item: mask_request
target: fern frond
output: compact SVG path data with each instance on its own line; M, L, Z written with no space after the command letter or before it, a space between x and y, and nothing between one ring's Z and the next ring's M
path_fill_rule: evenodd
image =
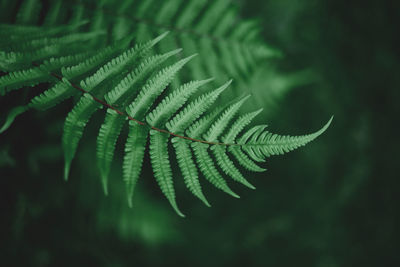
M100 172L101 178L102 183L105 194L108 194L108 177L110 170L110 168L114 153L114 150L116 142L126 118L121 116L113 110L108 109L106 115L105 120L100 129L99 134L97 138L97 162L98 168Z
M153 56L144 60L137 68L130 73L113 89L105 95L105 100L110 104L118 104L121 102L127 103L127 97L129 98L139 89L150 75L155 70L165 61L172 56L180 52L183 49L177 49L170 52L160 55Z
M254 126L254 127L250 129L241 136L237 141L237 143L242 144L244 144L254 133L254 135L258 135L268 126L266 125L257 125L259 126ZM246 151L252 159L258 162L265 162L265 158L263 157L257 156L257 154L251 149L247 150Z
M78 63L88 57L91 53L86 52L78 54L75 55L55 58L51 58L45 61L41 64L25 70L11 72L4 76L0 77L0 95L4 95L12 90L19 89L26 86L34 86L40 83L47 82L55 81L54 77L49 74L54 71L59 69L64 66L67 66Z
M55 37L65 35L77 31L79 28L88 23L88 20L82 20L75 23L71 23L66 25L62 25L49 27L43 27L23 25L17 25L19 26L4 24L0 24L0 37L3 37L0 41L0 46L2 50L12 51L14 45L19 45L23 43L28 43L33 40L37 40Z
M257 165L269 156L291 151L313 140L327 129L332 119L320 130L312 134L300 136L282 136L270 133L264 124L245 129L261 110L238 116L238 112L249 96L237 98L215 106L216 101L233 81L224 83L217 81L233 75L243 84L261 58L273 56L274 50L257 43L257 28L254 23L237 23L236 13L228 0L217 0L207 9L208 0L184 2L180 0L166 1L160 6L155 5L159 0L142 1L136 5L133 13L141 18L152 18L154 14L161 14L155 21L160 24L180 13L169 27L173 33L169 38L160 43L168 33L162 34L148 42L131 45L132 36L127 36L128 28L122 24L130 17L118 17L113 23L102 11L112 3L106 0L94 4L98 8L93 13L93 18L87 26L88 32L80 32L79 27L85 23L86 11L78 7L72 16L70 25L44 28L25 26L11 27L0 25L0 37L11 36L9 41L0 41L0 69L8 73L0 77L0 94L4 95L14 90L47 82L51 86L26 104L11 110L2 127L0 133L7 129L15 118L30 108L47 109L72 96L80 96L66 117L62 139L65 161L64 178L68 178L71 164L88 121L97 110L104 106L105 118L98 133L96 158L104 192L108 195L108 178L118 139L126 122L129 121L123 161L123 178L126 185L128 205L132 207L134 191L141 172L145 152L148 145L153 174L162 192L178 215L184 216L177 206L171 160L176 158L186 187L206 205L210 206L202 191L199 179L199 172L215 187L235 197L240 197L229 188L224 176L230 177L235 181L254 189L242 173L239 165L248 170L259 172L265 170ZM144 23L140 21L135 26L135 37L139 39L159 33L162 27L158 24ZM67 14L63 10L65 3L58 0L49 10L49 17L44 18L45 24L54 23ZM185 53L200 51L204 59L191 60L194 55L165 64L182 50L175 47L181 44L185 46ZM34 15L26 14L26 6L39 7L39 1L25 0L20 12L21 21L34 22ZM176 74L184 71L187 64L187 74L199 79L186 82ZM198 95L199 88L209 83L215 88L215 83L224 85ZM134 5L129 1L123 1L117 11L122 14L126 8ZM169 154L170 141L175 152L172 158ZM108 29L111 35L101 37L100 33ZM219 38L211 38L213 33L223 35ZM114 44L106 46L108 40L115 40ZM193 28L193 32L185 30L185 26ZM217 79L203 79L215 75Z
M3 125L0 129L0 134L7 130L11 125L15 119L16 117L25 112L28 108L25 106L17 106L19 107L15 107L9 112Z
M17 15L17 23L22 24L27 24L32 23L32 24L36 23L39 18L39 14L41 6L41 5L40 1L36 0L25 0L27 1L23 1L22 5Z
M102 64L114 57L122 50L128 45L131 40L131 37L128 37L114 45L103 48L99 52L92 56L74 65L70 66L63 66L61 69L61 74L67 79L73 81L89 75L92 70L98 68Z
M291 151L310 142L316 138L324 132L328 128L332 121L333 116L321 129L314 133L306 135L298 136L284 136L276 134L271 133L267 131L263 131L265 127L261 127L256 126L252 128L257 130L250 130L252 134L246 134L241 137L238 142L247 153L254 159L264 158L273 155L277 155L286 153Z
M30 107L35 108L41 110L45 110L50 108L58 104L64 100L72 96L77 93L77 90L70 85L69 81L63 78L63 80L57 83L39 95L33 98L29 104Z
M138 45L130 49L119 56L113 59L99 69L92 75L83 80L80 85L87 91L90 92L94 88L107 79L111 78L117 74L121 74L128 65L132 64L139 58L149 51L150 48L165 37L167 34L166 32L158 37L142 45Z
M152 112L147 115L146 119L149 125L155 126L159 126L171 117L186 101L198 88L209 82L214 79L206 79L208 80L197 81L193 81L189 83L182 85L181 87L174 91L169 95L165 97L162 101Z
M72 39L67 39L62 43L57 43L41 46L37 49L31 51L30 48L25 48L21 51L15 50L11 52L6 52L2 51L0 54L0 67L8 71L13 71L31 67L33 62L41 62L48 58L60 56L65 56L70 54L77 53L81 52L82 46L81 42L85 42L87 40L93 39L94 36L98 36L100 34L104 34L104 32L99 33L86 33L86 40L80 37L79 41Z
M246 186L252 189L256 188L248 182L241 173L235 166L226 153L227 151L226 147L222 146L214 146L211 148L215 156L217 164L219 165L224 172L226 174L232 178L234 180L241 183Z
M177 160L184 179L185 184L189 190L197 197L202 201L203 201L206 206L211 206L205 197L202 191L201 186L199 181L197 168L193 160L192 155L189 144L188 145L187 141L177 137L173 137L171 141L175 149Z
M171 205L179 216L186 217L179 209L176 203L175 196L175 192L173 184L172 172L169 159L167 147L167 136L157 131L151 130L150 133L150 156L153 169L154 175L163 193L169 201Z
M133 122L129 122L129 134L125 146L125 154L123 164L123 178L126 184L127 192L127 197L129 206L132 207L133 203L132 201L134 190L142 168L142 164L146 145L148 133L147 129L142 128L141 126Z
M159 94L163 93L162 92L171 81L175 74L190 60L197 55L193 55L179 61L173 65L164 69L161 71L143 87L139 94L133 102L128 106L126 111L131 117L135 117L141 119Z
M216 0L211 3L211 4L207 9L201 18L201 20L197 23L196 28L197 31L203 33L207 33L209 32L217 25L220 18L221 14L223 14L225 10L231 3L229 0Z
M47 14L43 23L43 25L54 25L60 20L61 14L62 4L62 0L53 0L54 4L50 6L50 8Z
M265 169L260 167L243 152L240 147L236 146L230 146L229 148L228 146L228 151L236 158L240 165L247 169L247 170L257 172L263 172L267 170Z
M148 42L143 45L138 45L123 53L117 57L109 61L95 72L95 73L84 80L81 81L81 85L87 93L96 88L96 94L103 95L110 86L112 88L114 83L116 83L123 74L121 74L123 68L129 64L131 64L139 57L145 53L155 44L163 38L167 34L163 34L155 39ZM99 103L86 94L80 100L73 110L69 113L65 122L63 140L63 145L65 157L65 172L64 170L65 179L68 179L68 175L71 162L75 154L79 140L82 136L84 128L92 114L100 107ZM105 169L101 171L103 184L105 191L108 189L106 185L109 168L105 166ZM111 163L113 151L108 154L109 155L102 157ZM114 135L110 135L111 143L115 144L116 132ZM99 145L106 144L100 138L101 142ZM114 77L114 80L109 80ZM83 67L79 69L82 71Z
M79 141L83 134L83 130L92 114L99 108L102 106L93 100L93 98L88 94L84 94L80 99L80 100L66 118L64 128L62 140L65 161L64 176L65 180L69 179L68 178L71 162L74 157Z
M224 109L220 107L216 108L210 113L204 116L203 116L197 120L191 125L190 125L186 131L187 136L189 136L193 138L200 138L203 133L207 131L218 116Z
M246 126L263 110L261 109L257 110L257 111L245 114L238 118L229 130L224 137L221 138L224 143L233 143L237 136L244 128Z
M230 121L238 111L242 105L250 96L247 96L238 102L234 104L227 108L219 118L213 124L210 128L208 132L204 135L204 139L211 142L217 141L217 138L221 135L225 128L229 123Z
M176 25L179 28L187 28L192 22L195 18L199 9L200 11L204 5L205 5L207 1L205 0L200 0L198 1L191 1L187 3L184 7L177 20Z
M18 51L24 53L26 53L30 51L34 51L40 49L44 47L52 47L53 49L62 48L60 47L66 48L71 45L82 42L84 43L97 37L100 35L104 35L106 33L103 31L94 32L74 33L64 35L59 37L55 37L35 38L31 40L20 43L13 44L13 51Z
M98 138L97 146L98 156L97 154L99 168L103 183L105 192L107 192L107 185L106 187L110 167L114 153L115 143L125 119L114 111L108 110L104 123L102 124ZM154 56L148 59L132 72L128 75L112 90L104 98L111 104L127 103L131 97L131 96L145 78L160 64L168 58L181 50L179 49L163 55ZM127 95L127 97L123 96Z
M229 188L226 182L220 174L216 168L214 163L208 152L209 145L205 144L196 143L192 143L192 148L196 157L196 160L199 167L205 178L212 184L219 189L232 196L236 198L241 198Z
M37 68L31 68L31 69L19 71L11 72L4 76L0 77L0 95L4 95L9 92L20 88L26 86L34 86L40 83L46 82L55 81L55 78L47 74L47 76L41 69Z
M176 115L169 121L166 124L167 129L172 132L179 133L183 132L188 126L209 108L215 101L220 94L231 84L232 80L231 80L226 83L220 87L211 92L202 95L189 104L180 112Z

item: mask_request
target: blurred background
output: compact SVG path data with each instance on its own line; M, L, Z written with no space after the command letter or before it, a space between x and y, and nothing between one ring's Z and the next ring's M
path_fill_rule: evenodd
M399 32L400 4L394 1L294 0L237 1L243 17L257 20L262 26L262 35L267 42L282 51L283 57L273 62L273 70L268 77L260 75L260 79L265 79L265 88L251 88L256 95L262 96L265 90L288 88L277 100L266 99L264 105L266 112L263 118L276 133L302 134L317 130L332 114L336 117L326 133L307 146L283 156L270 158L266 164L267 172L260 174L248 173L249 181L258 188L254 191L232 183L233 190L242 197L236 200L203 182L204 191L213 207L207 208L187 191L180 177L176 177L177 200L187 217L182 219L173 212L154 181L148 159L136 192L134 209L127 208L121 176L121 157L113 165L111 194L105 198L102 192L97 172L94 168L95 137L101 121L94 119L85 134L68 183L62 179L63 161L60 143L63 120L71 105L60 105L51 112L31 112L21 117L0 139L0 191L1 200L0 257L2 266L311 266L325 267L346 266L400 266L399 245L399 157L398 124L400 91L400 36ZM12 96L1 107L2 118L9 103L15 102Z

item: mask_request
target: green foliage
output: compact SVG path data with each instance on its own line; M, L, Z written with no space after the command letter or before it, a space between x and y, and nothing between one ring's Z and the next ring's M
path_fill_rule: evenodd
M135 186L140 176L146 148L148 147L154 176L162 192L179 215L184 216L177 206L171 161L176 158L186 186L197 197L209 206L200 186L199 172L214 186L235 197L240 197L231 190L224 177L226 175L250 188L254 189L236 165L234 159L248 170L262 171L257 162L264 161L266 157L291 151L313 140L327 129L331 120L320 130L312 134L293 137L273 134L265 130L266 126L260 125L244 129L261 110L237 117L238 112L249 96L242 97L221 108L214 103L233 81L226 82L226 76L235 77L239 84L246 82L258 61L276 55L275 51L260 43L252 22L236 24L234 10L226 0L218 0L206 8L206 1L191 1L186 4L172 24L165 22L177 12L180 1L165 1L157 11L158 16L154 15L156 1L143 1L135 7L135 19L140 21L134 30L134 34L129 34L130 23L122 16L111 22L104 12L113 4L121 7L120 13L132 5L130 1L90 3L97 6L88 25L77 7L67 26L39 27L32 26L37 20L37 13L28 11L40 10L39 1L26 0L20 8L17 17L17 22L30 26L6 25L0 26L0 36L8 38L0 47L0 69L7 73L0 78L0 94L4 95L27 86L49 83L50 87L26 104L11 111L1 132L7 129L16 116L31 108L43 110L54 106L75 95L76 103L66 117L63 130L62 144L65 161L64 178L68 179L70 168L86 125L96 111L104 107L105 118L97 137L97 160L104 192L108 194L108 180L117 140L126 123L128 127L123 165L123 177L126 184L128 202L131 207ZM44 25L55 24L62 15L64 2L56 1L45 20ZM201 42L196 42L188 35L190 27L200 36L217 34L217 43L209 44L213 38L201 38ZM173 40L167 38L168 31L154 38L154 32L159 33L165 28L172 29ZM185 70L185 64L189 72L189 83L180 83L185 75L176 75ZM181 60L174 59L182 50L176 48L178 43L184 47L185 54ZM141 23L148 17L156 18L154 24ZM227 9L221 21L219 13ZM169 153L170 141L175 153ZM216 61L214 55L218 52L220 59ZM151 28L156 25L161 26L156 30ZM99 49L97 53L89 51L93 49ZM194 56L197 49L200 56ZM110 29L111 35L104 34ZM192 99L200 88L198 95Z

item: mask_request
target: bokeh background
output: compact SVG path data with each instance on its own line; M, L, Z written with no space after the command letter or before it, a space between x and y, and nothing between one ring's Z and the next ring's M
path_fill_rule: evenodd
M312 266L325 267L348 266L400 266L399 245L399 157L396 153L399 149L400 50L399 28L400 6L396 1L293 0L237 1L241 8L242 16L259 20L265 40L282 51L285 56L273 62L273 69L264 86L273 88L289 88L279 98L265 101L265 118L271 129L279 133L303 134L317 129L334 114L335 118L327 132L308 146L281 157L273 157L265 163L268 171L261 174L249 174L249 179L258 189L254 191L232 184L233 189L242 197L238 201L204 183L204 190L213 208L208 208L191 196L180 179L175 179L179 204L188 216L184 219L178 217L169 206L152 177L148 162L138 187L134 209L126 206L119 159L113 164L111 196L104 197L94 165L95 137L101 118L89 126L71 174L72 179L66 183L62 178L63 163L60 139L64 117L70 106L62 104L50 113L32 112L21 117L0 139L0 266ZM12 96L1 104L1 117L13 101ZM253 88L261 96L266 88Z

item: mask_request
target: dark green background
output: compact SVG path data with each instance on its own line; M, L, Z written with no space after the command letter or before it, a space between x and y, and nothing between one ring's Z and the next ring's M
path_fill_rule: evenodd
M241 199L234 199L204 183L204 190L213 207L208 209L188 193L181 179L176 179L177 199L188 218L182 219L175 214L161 194L152 176L148 162L138 188L133 211L126 207L119 160L114 164L112 194L106 198L102 193L94 161L95 136L101 120L101 116L89 127L78 157L74 162L70 181L66 184L62 178L63 162L60 141L63 119L71 105L61 105L49 113L31 112L21 117L0 139L0 181L1 199L0 266L314 266L323 267L346 266L400 266L398 239L399 235L398 195L399 185L399 127L400 48L399 31L400 6L393 1L346 1L342 0L310 1L279 0L271 1L248 0L241 2L243 16L260 20L266 41L283 50L284 58L276 62L278 71L283 74L304 69L313 79L306 85L293 87L268 115L267 121L271 129L281 133L303 134L320 127L331 115L336 115L333 124L324 135L304 148L281 157L271 158L266 164L268 171L260 175L249 174L249 179L257 188L256 192L233 184ZM1 115L18 101L11 96L1 102Z

